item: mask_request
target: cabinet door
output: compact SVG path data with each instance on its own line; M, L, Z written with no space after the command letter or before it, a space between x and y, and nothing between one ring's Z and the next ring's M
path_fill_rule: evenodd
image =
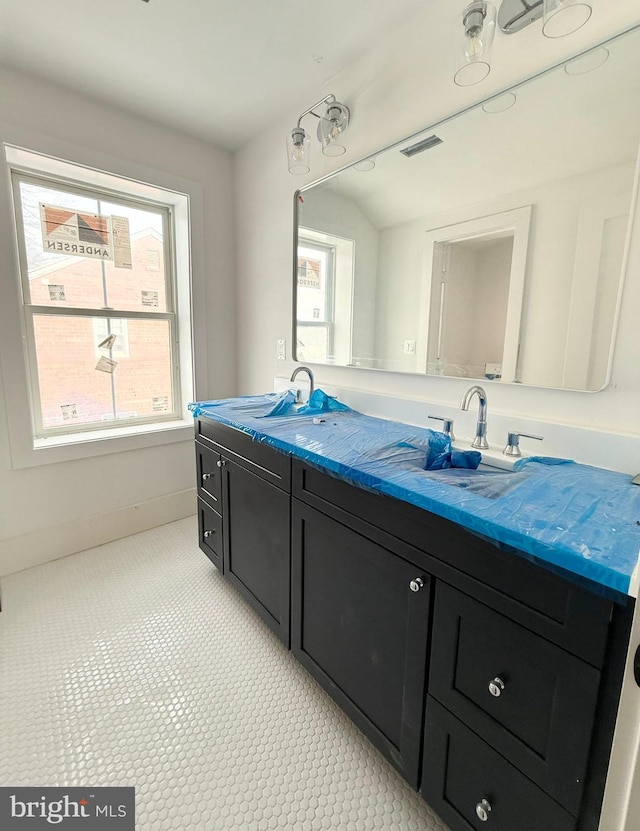
M224 568L225 575L236 587L285 644L289 646L290 514L290 495L255 474L223 457L222 462L223 484Z
M425 681L431 581L420 569L380 545L307 506L293 500L292 517L292 650L296 656L358 726L389 759L413 786L417 788Z

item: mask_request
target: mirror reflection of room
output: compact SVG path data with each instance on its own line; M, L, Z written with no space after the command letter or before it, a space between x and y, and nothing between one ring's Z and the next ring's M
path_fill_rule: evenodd
M640 97L638 32L631 32L607 44L605 61L592 61L589 53L375 155L373 169L348 168L304 189L296 208L302 258L310 240L325 241L334 255L327 277L326 303L307 309L305 287L296 276L298 359L311 362L583 390L597 390L606 386L622 288L623 263L640 130L640 115L627 96ZM454 229L523 209L530 213L525 239L517 242L509 228L456 234ZM603 117L595 120L590 116L595 106ZM437 238L444 228L451 231L445 240ZM623 97L612 93L621 87L628 91ZM449 264L443 277L442 262Z
M430 313L427 326L429 335L426 372L431 374L461 377L500 379L502 374L504 339L506 326L509 280L513 246L513 235L507 235L495 237L437 243L434 250L431 286Z

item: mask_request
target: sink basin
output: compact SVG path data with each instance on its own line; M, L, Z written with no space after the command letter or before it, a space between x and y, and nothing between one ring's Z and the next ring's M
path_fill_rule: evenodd
M365 463L369 472L382 473L393 473L397 482L405 473L414 484L417 476L421 479L487 498L492 499L498 498L519 485L529 474L511 469L499 468L483 463L476 469L454 467L426 470L425 466L429 448L424 438L408 435L398 441L358 451L358 462L360 467Z
M221 401L215 403L224 405L226 409L245 415L258 418L274 417L278 416L286 417L298 415L305 403L294 403L293 398L293 393L266 393L259 395L247 396L240 398Z
M528 478L529 472L502 469L481 464L477 469L473 470L461 468L449 468L441 470L424 471L424 476L435 482L459 488L466 492L493 499L503 496Z
M336 413L350 410L347 406L339 402L334 398L329 396L320 389L316 389L311 399L303 402L296 402L294 392L289 390L279 393L268 393L221 401L213 402L209 406L223 405L228 410L256 418L275 418L306 417L311 418L319 416L323 418L328 417L335 417Z
M480 464L478 468L474 469L458 468L451 467L439 470L425 470L424 473L430 475L440 475L451 478L466 478L497 477L508 476L516 473L516 471L497 468L488 465Z
M509 457L504 455L500 449L489 448L485 450L481 450L482 458L481 468L485 467L495 469L499 469L507 471L512 471L516 463L525 456L517 457ZM467 444L457 441L453 443L452 448L460 451L473 449L470 444Z

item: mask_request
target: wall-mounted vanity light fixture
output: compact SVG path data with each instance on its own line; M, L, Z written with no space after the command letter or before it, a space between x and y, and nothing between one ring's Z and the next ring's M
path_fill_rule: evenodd
M496 20L502 32L512 35L543 17L543 33L546 37L555 38L573 33L588 21L592 13L591 0L502 0L498 12L490 0L473 0L462 9L461 24L457 26L458 43L454 81L458 86L469 86L484 80L491 70L491 50L495 33Z
M462 30L458 30L457 67L454 77L455 83L460 86L469 86L478 83L487 77L491 68L491 50L495 33L496 9L494 5L486 0L474 0L464 8L462 15Z
M311 142L308 134L301 124L303 118L308 115L314 115L319 121L317 128L317 139L321 142L323 154L329 156L338 156L346 153L345 135L349 124L350 114L348 107L337 101L333 94L329 94L306 110L299 117L296 127L292 130L287 142L289 172L295 174L304 174L310 171L310 160ZM324 109L319 113L314 111L320 107Z

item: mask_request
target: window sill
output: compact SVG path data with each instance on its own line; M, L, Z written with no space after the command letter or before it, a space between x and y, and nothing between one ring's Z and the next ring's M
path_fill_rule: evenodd
M31 446L14 450L12 461L14 469L33 467L48 464L135 450L183 441L193 440L193 418L186 418L173 421L122 427L31 440Z

